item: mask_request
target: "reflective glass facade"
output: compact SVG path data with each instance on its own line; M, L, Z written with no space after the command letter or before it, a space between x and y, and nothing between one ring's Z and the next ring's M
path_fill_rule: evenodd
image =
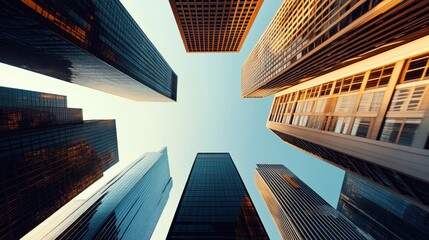
M272 164L257 164L255 179L256 184L270 211L272 216L283 239L300 239L304 240L311 239L373 239L369 235L358 228L345 217L331 206L322 198L288 169L284 165Z
M264 97L351 64L426 35L429 31L426 27L429 23L429 5L427 1L366 0L362 1L348 0L324 1L312 0L308 1L296 0L288 0L283 3L263 35L244 63L242 69L242 78L241 97Z
M83 202L78 204L73 211L68 212L70 215L59 217L57 221L43 228L36 229L24 237L24 239L74 239L78 240L89 239L150 239L150 238L168 199L172 186L172 179L170 176L167 152L166 147L159 152L147 153L132 163L111 180L99 190Z
M229 154L227 153L198 153L197 155L170 228L167 239L269 239L260 219L237 170Z
M12 65L70 82L138 101L176 101L177 76L162 56L126 10L119 0L108 1L86 0L60 1L52 0L14 0L3 1L0 10L0 61Z
M103 172L118 161L115 120L102 120L82 121L82 109L66 109L65 97L49 94L13 89L0 88L0 161L1 165L0 172L0 239L17 239L29 231L102 176ZM28 101L26 107L24 101Z
M245 39L264 0L237 0L233 1L229 0L207 0L203 1L181 0L170 0L170 4L172 8L183 41L187 52L238 52L243 44Z
M429 212L414 205L395 194L393 194L363 179L352 174L346 173L337 209L358 226L370 234L377 239L403 239L412 240L429 239Z
M275 96L268 120L267 126L284 141L310 153L349 172L356 174L396 193L424 209L429 210L429 168L427 164L429 157L429 56L427 39L423 38L424 45L410 43L363 61L357 64L314 79L282 91ZM394 62L384 55L397 56L410 56L405 58L399 57ZM413 54L409 54L412 49L417 51ZM375 61L379 66L373 66Z

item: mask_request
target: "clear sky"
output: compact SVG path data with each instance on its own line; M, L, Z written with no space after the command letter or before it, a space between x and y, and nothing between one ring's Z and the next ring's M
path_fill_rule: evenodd
M121 1L174 70L178 76L178 99L176 103L139 103L75 85L0 63L0 86L11 87L67 95L69 102L69 107L82 108L85 119L116 119L120 162L106 173L99 185L145 152L159 151L163 146L167 146L173 183L173 188L169 200L156 229L152 239L165 239L193 162L198 152L230 152L271 239L281 239L279 234L264 202L255 186L254 179L256 163L280 163L286 166L331 204L336 207L344 173L345 172L284 143L265 127L273 96L260 99L240 99L241 73L241 66L265 30L281 3L281 0L265 0L242 48L240 53L187 54L184 47L171 9L167 0L123 0ZM80 197L84 197L98 186L93 186Z

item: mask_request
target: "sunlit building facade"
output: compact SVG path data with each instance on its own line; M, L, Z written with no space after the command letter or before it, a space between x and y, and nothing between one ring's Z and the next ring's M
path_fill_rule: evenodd
M429 122L429 37L425 37L341 69L287 89L275 95L267 124L268 128L286 142L347 171L358 175L398 194L421 207L428 209L429 199Z
M12 0L3 2L0 11L0 61L5 63L66 81L137 101L176 101L177 76L165 60L124 7L119 0L106 1L84 0L59 1L53 0Z
M0 93L0 196L0 239L18 239L40 223L102 176L104 171L118 162L118 155L115 120L98 120L82 121L82 109L68 109L65 96L0 87Z
M116 176L86 200L77 199L75 206L70 206L63 216L58 216L46 224L35 229L23 238L28 240L41 239L65 239L69 240L73 239L77 240L106 239L150 239L154 229L159 219L168 199L172 186L172 179L170 175L168 159L167 148L163 148L161 151L148 153L139 158L129 165Z
M264 97L278 92L292 86L351 64L429 34L429 29L425 26L429 25L429 1L365 0L361 1L349 0L327 1L309 0L311 1L289 0L283 3L263 35L242 66L242 76L241 97Z
M186 50L188 52L239 52L264 0L215 0L198 1L188 0L169 0L175 18Z
M232 160L231 156L227 153L198 153L195 160L168 234L167 239L269 239L265 230L241 178Z
M337 209L364 231L366 231L376 239L405 239L410 240L429 239L429 212L403 199L397 195L383 189L372 183L352 174L346 173L343 184Z
M283 239L300 239L304 240L313 239L372 239L372 237L357 227L344 216L331 206L321 197L283 165L275 164L257 164L255 179L257 187L270 211L272 216Z

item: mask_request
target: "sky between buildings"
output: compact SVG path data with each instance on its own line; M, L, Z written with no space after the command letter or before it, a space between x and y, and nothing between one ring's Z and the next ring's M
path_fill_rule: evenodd
M344 173L345 172L284 143L265 127L273 96L260 99L240 99L241 73L241 66L263 33L281 4L283 0L265 0L242 48L239 53L231 53L187 54L184 47L171 9L167 0L120 0L170 65L178 76L178 99L176 103L144 103L136 102L58 80L0 63L0 86L12 87L64 95L68 96L68 107L83 108L84 119L116 119L120 162L105 173L105 177L77 198L85 198L129 163L146 152L159 151L163 146L167 146L173 185L169 200L151 239L165 239L193 162L198 152L229 152L237 167L271 239L281 239L267 208L254 183L255 168L257 163L280 163L286 166L331 204L336 207Z

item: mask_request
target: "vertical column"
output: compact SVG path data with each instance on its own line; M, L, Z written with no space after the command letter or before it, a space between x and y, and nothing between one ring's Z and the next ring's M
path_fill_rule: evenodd
M403 60L396 62L391 76L388 84L387 84L383 99L381 103L379 111L375 119L372 124L371 131L368 136L369 139L377 139L386 114L396 86L398 81L401 76L402 69L404 65L405 61L406 60Z

